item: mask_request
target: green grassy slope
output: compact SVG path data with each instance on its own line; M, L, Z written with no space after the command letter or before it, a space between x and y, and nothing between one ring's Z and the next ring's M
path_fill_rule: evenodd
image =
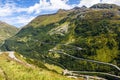
M65 18L67 15L69 11L67 13L66 10L59 10L58 12L54 14L42 15L41 15L37 17L27 25L24 27L31 27L29 26L33 27L36 27L45 26L49 24L57 22Z
M1 22L0 20L0 43L3 43L1 42L8 38L14 35L18 32L18 29L15 27L4 22Z
M1 55L0 56L0 62L1 60L0 65L0 80L73 80L75 79L68 78L64 76L63 76L60 74L62 69L59 67L53 65L47 64L46 65L42 64L39 63L39 65L42 65L38 67L39 66L33 64L36 64L31 62L31 64L33 67L28 66L24 64L23 63L27 63L28 59L27 60L26 62L26 58L22 57L20 57L20 56L16 54L19 60L20 59L24 62L22 63L20 63L8 57L7 54L3 54ZM55 72L51 70L54 69L60 73L58 73ZM46 67L44 69L42 66L43 65ZM49 68L50 66L50 70ZM81 78L80 80L82 80Z

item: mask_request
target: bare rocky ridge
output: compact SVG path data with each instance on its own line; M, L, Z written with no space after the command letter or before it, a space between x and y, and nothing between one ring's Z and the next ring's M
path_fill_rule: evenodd
M96 4L90 7L90 8L99 9L120 9L120 6L113 4L109 4L103 3L105 4L98 3L100 4Z

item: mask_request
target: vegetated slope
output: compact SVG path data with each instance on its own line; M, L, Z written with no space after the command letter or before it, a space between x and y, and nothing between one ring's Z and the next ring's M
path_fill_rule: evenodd
M67 11L61 10L58 13L50 15L39 16L22 29L21 30L17 35L7 40L6 41L4 45L2 47L3 50L13 50L18 52L28 57L29 57L40 60L45 60L49 59L65 66L67 69L72 70L83 70L92 71L107 72L113 74L119 75L120 74L118 70L117 70L113 67L101 64L83 61L74 59L70 57L63 55L58 52L49 52L49 50L60 50L74 56L87 59L91 59L114 64L120 67L120 52L119 54L120 48L120 38L119 40L120 34L120 14L119 5L118 8L114 7L110 8L106 8L107 5L108 7L108 4L104 4L105 6L98 8L94 7L88 8L75 8ZM103 4L97 4L98 6L103 5ZM78 47L82 48L82 50L79 50ZM111 6L113 5L112 3Z
M37 61L23 57L20 55L15 53L15 54L17 58L18 59L22 61L20 62L19 62L13 59L8 56L8 53L2 53L4 54L0 54L0 62L1 60L0 65L0 80L73 80L75 79L68 78L64 76L63 76L60 74L62 70L60 67L53 65L43 63L39 61ZM28 64L29 61L29 65L31 65L31 66L25 65ZM83 79L78 79L81 80Z
M18 30L17 28L4 22L1 22L0 20L0 43L3 43L1 42L8 38L16 34Z

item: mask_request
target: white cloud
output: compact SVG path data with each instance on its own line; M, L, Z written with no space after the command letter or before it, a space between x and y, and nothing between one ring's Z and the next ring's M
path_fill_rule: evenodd
M92 6L94 4L100 3L100 0L81 0L79 6L83 6L84 5L88 7Z
M72 5L69 5L67 4L68 0L50 0L51 6L50 5L51 9L55 10L53 9L68 9L72 8Z
M37 3L34 5L28 8L28 13L33 13L34 12L38 14L39 13L40 13L42 8L45 8L49 6L50 4L50 3L46 1L48 0L40 0L39 3Z
M15 5L14 4L10 4L6 3L8 4L3 5L5 6L1 5L0 8L0 16L8 16L13 14L15 10Z
M69 5L66 3L70 0L50 0L49 2L46 0L40 0L38 4L37 2L35 5L28 8L28 13L30 13L34 12L38 14L39 13L43 10L44 10L48 11L46 10L51 11L49 10L53 11L51 10L64 9L69 9L73 7L73 5Z
M84 5L88 7L92 6L93 5L99 3L104 3L115 4L120 5L120 0L101 0L103 1L99 0L81 0L79 6L83 6Z
M1 19L6 22L10 24L14 25L18 27L22 27L22 26L27 24L32 20L33 20L35 16L33 16L22 15L20 16L14 17L16 16L9 17L2 17Z
M25 25L29 22L34 19L34 16L20 15L22 16L18 16L14 19L12 20L17 20L16 24L21 24Z
M28 8L24 8L16 6L16 4L11 0L12 1L8 0L7 0L5 4L0 3L1 4L0 7L0 20L8 23L12 25L14 25L18 27L25 25L29 22L34 18L35 18L35 17L34 13L33 15L31 14L27 14Z
M120 0L102 0L102 4L103 3L115 4L120 5Z

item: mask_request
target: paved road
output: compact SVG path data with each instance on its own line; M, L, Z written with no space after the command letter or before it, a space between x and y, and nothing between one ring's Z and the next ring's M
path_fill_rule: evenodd
M64 52L66 52L58 51L58 50L53 50L53 52L55 51L55 52L61 53L65 55L69 56L76 59L75 59L84 60L89 62L94 62L94 63L105 64L105 65L109 65L115 67L116 69L120 71L120 68L117 66L113 64L110 64L110 63L100 62L100 61L95 61L95 60L88 60L89 59L79 58L68 54ZM93 74L93 73L102 74L102 75L107 75L108 76L114 77L120 80L120 76L113 75L108 73L103 73L103 72L89 72L89 71L69 71L70 73L79 72L79 73L89 73L90 74L90 73ZM52 51L52 50L51 50Z
M9 57L22 64L26 66L28 66L34 68L34 66L25 62L22 61L15 56L15 52L13 51L8 51L4 52L0 52L0 54L2 54L7 53Z
M108 65L111 66L117 69L117 70L120 71L120 68L117 65L111 64L112 63L100 62L101 61L89 60L90 59L78 58L78 57L73 56L66 53L64 52L59 50L51 50L51 52L58 52L58 53L61 53L68 56L74 58L74 59L84 60L89 62L98 63L98 64L104 64L104 65ZM73 46L73 45L68 45L68 44L59 44L60 45L70 46L76 48L77 50L82 50L82 48L81 47ZM50 43L41 42L45 44L50 44ZM52 44L52 43L51 43ZM50 51L50 50L49 50Z
M120 68L116 65L109 63L103 62L92 60L81 58L76 57L68 54L62 51L58 50L50 50L48 51L61 53L65 55L66 55L75 59L82 60L95 63L107 65L111 66L115 68L119 71L120 71Z
M69 71L72 73L81 73L94 74L100 74L109 76L117 78L120 80L120 76L113 75L108 73L99 72L95 72L83 71Z
M84 78L85 80L107 80L105 78L102 78L102 77L97 77L97 76L90 76L90 75L86 75L82 73L85 73L84 71L70 71L66 69L66 70L63 71L63 75L70 75L71 77L73 77L73 78L81 77ZM87 71L86 74L88 74ZM89 74L90 74L90 73ZM83 74L83 75L82 74Z
M9 51L5 53L8 53L8 56L13 59L19 62L23 62L17 58L16 57L14 54L16 52L12 51Z
M17 58L16 57L14 54L16 52L12 51L7 51L5 52L0 52L0 54L2 54L7 53L9 57L19 62L23 62Z

